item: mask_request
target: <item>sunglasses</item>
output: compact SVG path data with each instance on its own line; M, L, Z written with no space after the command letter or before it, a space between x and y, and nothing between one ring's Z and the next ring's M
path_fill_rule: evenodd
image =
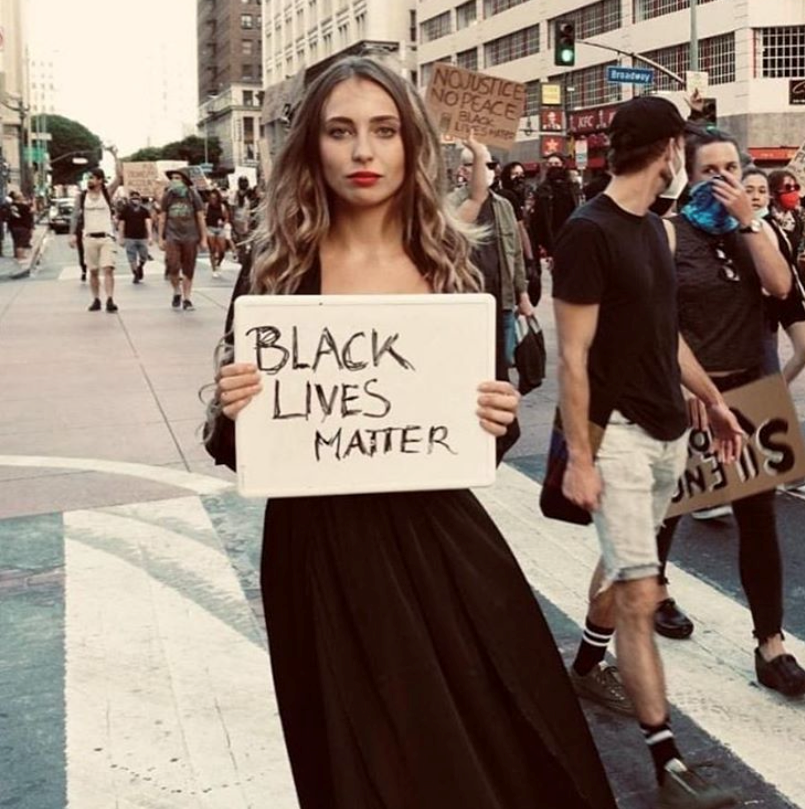
M494 162L488 162L485 164L487 169L495 169L498 164ZM472 168L475 164L471 162L469 163L463 163L462 165L466 168Z
M783 185L779 188L778 193L799 192L800 190L800 185L797 183L792 184L791 183Z
M726 252L722 243L718 243L714 248L716 257L720 263L719 270L719 278L726 282L740 282L740 275L734 264L733 260Z

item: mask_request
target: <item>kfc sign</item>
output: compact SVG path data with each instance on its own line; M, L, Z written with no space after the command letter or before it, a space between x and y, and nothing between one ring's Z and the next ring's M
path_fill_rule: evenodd
M570 112L568 116L568 132L575 135L584 135L602 131L608 129L617 110L620 105L608 105L608 106L593 108L586 110Z

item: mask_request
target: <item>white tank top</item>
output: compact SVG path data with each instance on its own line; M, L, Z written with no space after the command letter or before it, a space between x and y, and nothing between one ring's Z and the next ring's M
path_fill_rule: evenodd
M112 232L112 226L111 211L102 192L98 192L97 196L88 191L85 197L84 206L84 227L83 231L85 234L94 233L103 233L108 234Z

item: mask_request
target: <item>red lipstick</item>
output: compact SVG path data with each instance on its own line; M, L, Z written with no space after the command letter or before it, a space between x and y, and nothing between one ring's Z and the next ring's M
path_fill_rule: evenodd
M348 177L352 184L362 187L368 187L374 185L380 178L382 176L373 172L361 171L352 173Z

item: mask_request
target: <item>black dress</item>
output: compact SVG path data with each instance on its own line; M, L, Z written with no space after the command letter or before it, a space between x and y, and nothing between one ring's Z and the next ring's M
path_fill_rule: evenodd
M266 506L261 581L276 695L301 809L614 809L615 804L602 766L545 618L505 540L473 494L463 490L272 499ZM207 444L217 461L233 465L231 421L225 420ZM318 291L317 276L301 292Z

